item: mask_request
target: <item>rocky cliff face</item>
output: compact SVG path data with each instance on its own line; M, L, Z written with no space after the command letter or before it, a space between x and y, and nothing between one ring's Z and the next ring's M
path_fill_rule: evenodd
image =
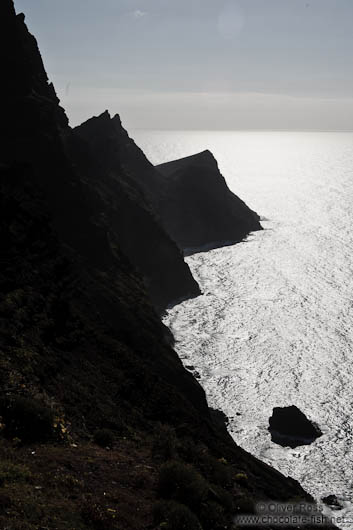
M113 233L121 249L143 278L150 298L159 312L163 311L167 305L201 294L197 284L193 278L180 250L172 239L167 234L152 208L142 189L138 186L126 167L119 151L115 149L117 135L121 129L120 121L116 118L112 120L107 111L100 116L91 119L73 131L68 131L65 137L68 155L75 164L75 168L95 194L99 196L104 205L101 211L110 232Z
M129 136L126 130L123 128L119 114L110 119L108 112L100 116L92 118L74 129L75 133L86 141L91 147L99 158L101 162L109 172L114 173L120 168L124 168L125 172L135 184L136 188L140 190L149 204L153 207L155 213L158 218L159 202L160 198L165 196L168 192L165 185L164 180L147 158L142 151Z
M230 527L233 514L253 511L255 501L266 498L285 500L295 498L310 499L295 481L284 477L238 448L228 435L223 422L208 407L201 387L184 368L170 345L172 338L157 316L148 299L141 279L121 250L118 233L110 230L105 214L106 191L91 184L91 176L68 157L70 146L66 119L53 90L48 83L34 38L29 35L22 16L16 16L11 0L2 0L0 7L0 39L9 52L3 65L3 128L8 132L0 153L0 234L2 245L0 271L0 527L33 530L38 528L132 530L183 527L212 530Z
M154 167L123 128L119 116L115 116L109 123L107 114L97 118L93 118L74 130L86 140L100 157L109 171L113 172L121 165L145 196L170 237L175 241L186 255L205 248L213 248L236 243L245 238L250 232L262 229L258 215L247 207L245 203L230 191L218 168L217 162L211 153L207 151L179 160L174 161Z
M129 258L144 279L145 285L157 311L162 312L167 305L186 298L199 295L200 291L180 251L155 217L142 193L124 171L118 156L114 158L114 171L105 162L100 150L95 157L91 151L91 145L79 136L75 136L69 127L65 112L61 108L53 86L49 83L35 39L26 30L23 16L18 16L15 22L9 18L5 7L6 3L1 5L8 23L7 31L1 36L6 50L11 42L12 50L12 60L5 63L8 74L4 75L6 92L12 94L16 104L4 106L2 124L5 142L2 146L5 160L28 163L33 162L39 170L35 174L53 209L56 228L71 246L96 260L106 255L105 251L95 252L95 243L101 248L101 244L92 240L93 235L84 230L82 219L85 215L93 223L98 239L105 232L105 237L113 238ZM105 132L106 148L109 148L110 120L102 117L99 125ZM71 200L68 204L64 183L71 187ZM78 194L83 186L87 201L80 201ZM17 41L13 42L13 33L17 31ZM77 235L72 229L73 223L77 228ZM29 60L23 59L25 53Z
M164 175L168 186L168 197L161 201L160 208L160 213L166 228L171 236L188 255L202 248L213 248L238 242L245 238L250 232L262 229L260 224L258 215L247 207L245 203L230 191L218 168L217 162L210 151L207 150L198 154L157 166L157 170Z

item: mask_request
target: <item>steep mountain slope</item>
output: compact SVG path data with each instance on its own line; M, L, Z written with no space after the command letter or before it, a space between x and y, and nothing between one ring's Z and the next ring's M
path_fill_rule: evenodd
M123 127L119 115L110 118L108 113L105 113L100 116L91 118L74 129L74 132L81 138L88 142L92 149L94 149L95 155L109 172L114 173L121 166L142 192L149 203L153 205L155 211L158 216L159 204L160 198L168 195L168 190L163 179L146 157L143 152L128 135L127 131Z
M115 123L107 112L98 117L88 121L85 125L73 132L69 129L64 136L68 155L75 165L75 169L86 183L101 200L103 204L102 212L110 232L113 232L121 249L143 278L149 295L157 310L161 312L169 305L183 299L199 295L200 291L196 282L193 278L180 250L167 234L158 220L143 192L125 168L118 152L114 152L114 165L110 162L112 154L111 144L114 143ZM98 136L97 145L91 143L84 130L88 128L94 128Z
M148 299L141 279L120 249L118 235L111 231L104 215L105 201L81 168L78 172L67 154L67 121L52 88L48 83L35 40L28 32L22 15L16 17L12 0L2 0L0 7L0 36L2 49L10 50L3 64L4 94L1 128L8 133L0 148L0 235L2 243L0 284L0 527L17 530L60 529L112 529L137 530L159 528L182 528L187 520L189 529L215 530L230 527L233 514L253 510L258 499L310 499L295 481L285 478L238 448L230 438L220 416L209 410L201 387L184 368L171 347L172 337L157 316Z
M169 235L187 255L205 247L212 248L241 241L249 232L262 229L258 215L247 207L245 203L231 192L219 171L217 163L212 154L208 151L154 167L123 128L118 114L110 120L106 113L99 117L93 118L75 129L75 133L86 140L108 170L113 173L121 164L147 198Z
M27 162L34 161L40 168L36 175L45 191L53 209L56 228L76 249L96 260L105 257L105 250L97 251L101 243L92 239L105 231L118 243L144 278L149 293L158 311L162 311L169 304L185 298L198 295L200 291L175 243L169 238L150 210L142 195L123 173L120 163L117 159L113 173L108 172L106 167L90 154L88 145L73 138L64 111L59 107L54 88L48 81L35 40L24 28L23 19L17 18L18 43L10 41L14 28L10 21L8 31L2 35L3 49L10 49L13 53L6 56L4 74L5 90L12 94L15 106L4 105L2 123L4 142L2 146L6 159ZM87 233L82 225L82 218L86 215L93 222L95 235ZM66 183L72 188L69 205L62 183ZM87 202L79 201L78 195L84 183ZM68 148L62 141L64 137L74 160L64 156L63 150ZM29 60L24 60L21 54L21 46L28 52ZM80 235L71 229L74 223ZM50 170L51 178L43 174ZM2 19L5 24L6 16L5 11ZM5 9L6 1L0 9ZM82 162L83 172L79 169Z

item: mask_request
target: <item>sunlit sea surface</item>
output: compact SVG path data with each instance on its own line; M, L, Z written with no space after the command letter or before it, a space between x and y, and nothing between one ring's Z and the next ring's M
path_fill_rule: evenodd
M239 445L285 474L295 478L318 499L324 495L335 494L344 503L344 510L336 514L349 519L343 528L353 528L352 492L353 478L353 144L353 133L241 132L185 132L133 131L133 137L155 165L210 148L230 188L261 216L264 231L251 234L243 243L195 255L187 259L204 295L174 307L164 320L176 337L176 348L184 364L194 366L198 371L210 405L223 410L230 420L229 430ZM294 404L322 428L323 435L311 445L290 449L272 443L267 428L273 407Z

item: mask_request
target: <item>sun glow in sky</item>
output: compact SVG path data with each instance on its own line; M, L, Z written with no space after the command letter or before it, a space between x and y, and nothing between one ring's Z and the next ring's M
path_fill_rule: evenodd
M353 130L353 1L349 0L77 0L15 0L16 10L25 12L27 24L38 40L48 74L54 84L73 126L107 108L113 113L119 112L127 128L194 129L294 129Z

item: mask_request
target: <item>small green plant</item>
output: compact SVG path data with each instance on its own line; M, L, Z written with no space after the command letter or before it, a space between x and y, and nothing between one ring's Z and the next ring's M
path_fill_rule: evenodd
M209 487L208 483L205 480L194 468L181 462L173 461L165 464L161 467L159 476L158 489L160 496L167 499L172 499L187 505L192 509L197 509L200 504L206 499Z
M240 472L235 475L235 479L239 484L243 484L246 485L248 481L248 477L246 473L242 472Z
M24 442L37 442L46 441L54 435L54 422L53 415L50 409L33 399L20 396L14 396L0 401L0 413L4 426L3 433L6 438L17 438Z
M98 445L102 447L112 447L114 443L114 434L110 429L104 428L96 431L94 435L94 442Z
M160 529L167 530L203 530L198 519L194 513L187 507L174 501L161 501L154 506L154 515L155 523L158 524Z
M211 464L211 468L212 478L214 482L222 486L226 486L232 484L232 470L225 462L224 464L224 459L219 460L212 458Z

